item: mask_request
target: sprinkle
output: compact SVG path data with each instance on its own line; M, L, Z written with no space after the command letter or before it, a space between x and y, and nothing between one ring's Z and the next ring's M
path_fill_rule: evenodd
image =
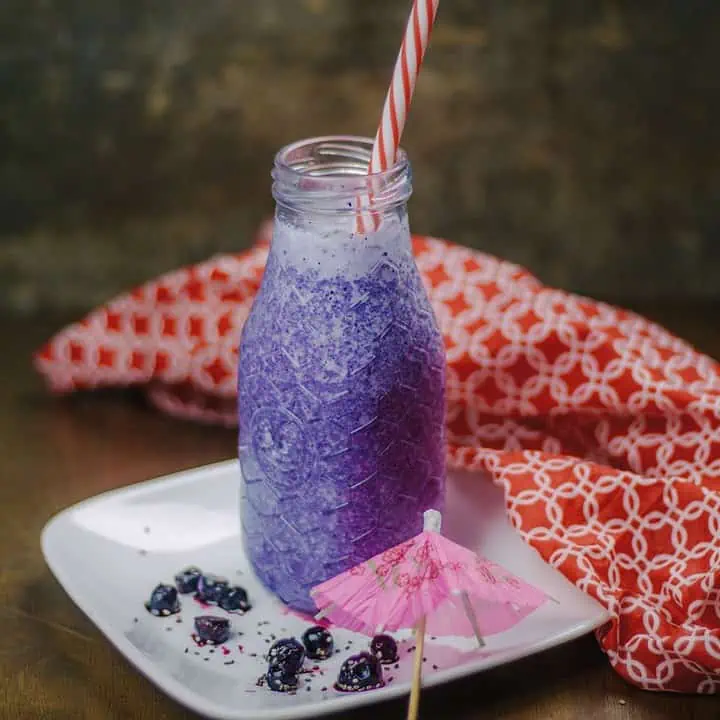
M399 663L398 663L394 665L395 670L396 669L399 669Z
M209 651L210 654L213 654L215 651L216 650L211 648Z
M133 620L134 623L138 623L139 621L139 620L136 616Z
M328 688L326 687L322 687L321 690L321 692L327 692Z
M172 627L168 626L166 626L165 629L165 631L172 631Z
M222 664L227 665L232 665L236 662L233 660L229 660L231 661L226 661Z
M177 625L178 624L182 624L183 622L182 618L181 617L177 617L175 621Z
M200 655L199 651L195 651L194 654L194 655L198 656Z
M137 551L140 556L146 556L147 554L147 550L141 549Z
M257 657L257 653L252 653L251 652L250 657Z
M208 657L204 657L203 660L207 662L207 660L208 662L210 658Z
M439 669L438 665L434 664L433 663L432 668L433 670L437 670Z
M222 646L221 649L222 653L226 656L230 654L231 650L224 646Z
M238 645L238 650L241 652L239 653L244 653L244 646L242 645Z
M620 699L619 702L619 704L623 706L626 705L626 700L622 699Z
M394 677L393 676L389 676L387 680L388 683L392 682L394 679Z
M151 530L149 526L145 526L143 530L144 533L146 534L150 534Z
M187 654L189 653L189 649L187 648L185 648L184 653Z
M306 691L310 692L312 689L310 685L306 686Z

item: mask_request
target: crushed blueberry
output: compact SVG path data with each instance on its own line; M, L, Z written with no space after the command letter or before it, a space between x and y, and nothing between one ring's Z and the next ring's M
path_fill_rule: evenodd
M270 690L277 692L291 692L296 690L298 686L298 678L296 674L288 672L276 666L271 666L268 670L265 676L265 681Z
M218 600L218 605L223 609L229 612L238 611L244 613L250 610L252 606L249 602L247 592L241 586L230 586L225 592L221 594Z
M229 584L226 578L210 574L203 574L198 578L195 598L203 602L216 604L220 598L229 588Z
M333 637L329 631L321 626L313 626L306 630L302 637L302 641L309 659L320 660L329 658L333 654L334 646Z
M295 674L299 672L304 661L305 655L305 651L303 646L296 638L285 638L277 641L270 647L267 656L269 666L283 671L287 674Z
M186 594L194 592L197 590L198 581L202 574L202 571L198 568L194 566L189 566L175 575L175 584L179 593Z
M368 652L362 652L347 659L341 666L335 686L336 689L342 692L356 692L376 689L384 686L381 664L375 656Z
M211 643L216 645L224 642L230 637L230 624L229 619L206 615L208 616L200 616L196 617L194 622L196 631L199 638L203 641Z
M179 612L181 608L176 588L172 586L163 584L159 584L152 592L149 601L144 604L146 608L153 616L165 617Z
M382 664L389 665L398 662L398 649L396 641L390 636L386 634L381 634L373 637L370 646L370 651Z

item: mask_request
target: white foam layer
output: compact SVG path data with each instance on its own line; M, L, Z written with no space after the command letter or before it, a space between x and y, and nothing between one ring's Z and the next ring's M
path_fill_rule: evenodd
M383 218L381 227L376 231L365 234L356 232L354 219L350 217L328 221L306 220L301 226L278 219L275 223L273 239L273 252L280 263L293 266L301 272L314 271L320 278L341 276L350 279L363 276L372 270L380 261L387 260L398 266L413 262L407 217L392 216Z

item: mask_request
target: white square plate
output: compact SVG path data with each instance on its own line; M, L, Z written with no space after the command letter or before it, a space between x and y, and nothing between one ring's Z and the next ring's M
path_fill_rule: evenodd
M167 694L204 716L229 720L309 718L395 697L409 691L412 641L401 637L400 664L386 668L384 689L346 695L332 689L340 664L348 655L367 648L367 637L333 629L338 651L332 658L315 666L309 661L296 695L274 693L255 684L265 667L263 656L274 637L300 636L309 623L289 613L253 578L240 539L238 505L240 474L236 461L228 461L106 493L63 511L48 523L41 538L46 562L72 599L131 663ZM501 492L481 476L467 473L449 474L445 526L450 537L496 561L555 598L507 632L490 637L483 651L428 641L425 652L424 685L431 686L504 664L574 639L602 625L609 618L604 609L573 586L523 542L506 519ZM194 615L205 614L227 615L219 609L204 610L189 596L182 596L181 615L155 619L142 606L157 582L172 583L174 573L191 564L226 577L246 588L255 607L245 616L231 616L234 635L222 648L197 647L191 637Z

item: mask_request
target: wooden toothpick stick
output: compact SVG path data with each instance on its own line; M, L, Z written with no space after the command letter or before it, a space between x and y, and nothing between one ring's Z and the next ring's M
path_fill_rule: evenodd
M472 628L480 648L485 647L485 642L482 636L474 609L467 592L462 592L461 597L464 609Z
M422 671L424 648L426 618L423 616L417 625L415 632L416 644L415 649L413 675L408 710L407 720L417 720L419 708L420 695L422 679Z

